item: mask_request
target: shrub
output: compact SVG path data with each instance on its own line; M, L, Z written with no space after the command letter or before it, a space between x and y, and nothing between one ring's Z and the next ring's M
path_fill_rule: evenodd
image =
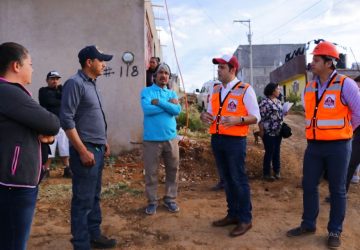
M197 107L197 105L190 105L189 108L189 121L188 128L192 131L200 131L202 132L207 130L207 126L200 120L200 113ZM179 115L177 119L177 125L178 129L180 129L184 127L186 127L186 110L184 109Z
M290 93L286 98L286 102L287 101L294 103L294 106L296 106L298 102L302 101L301 100L301 97L296 94L297 93L291 92Z

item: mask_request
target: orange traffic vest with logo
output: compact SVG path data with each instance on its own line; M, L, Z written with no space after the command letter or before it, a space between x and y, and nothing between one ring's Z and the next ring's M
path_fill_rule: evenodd
M248 115L247 111L244 104L243 99L247 89L250 85L247 83L238 82L229 92L222 102L221 99L221 93L222 85L214 86L213 92L211 98L212 113L214 120L210 127L210 134L218 134L234 136L247 136L249 128L249 125L239 125L233 126L226 128L220 124L222 117L231 116L243 117Z
M336 74L334 74L330 80L323 94L318 99L318 89L319 87L317 81L314 81L307 83L304 93L306 128L306 138L309 140L323 140L327 141L334 140L343 140L352 138L351 114L347 105L342 102L341 96L344 80L347 76Z

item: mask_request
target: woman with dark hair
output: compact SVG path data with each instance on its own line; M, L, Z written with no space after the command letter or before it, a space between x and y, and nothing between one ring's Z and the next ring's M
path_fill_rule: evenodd
M47 153L42 154L41 148L48 148L41 143L51 143L54 139L53 135L56 135L60 126L57 116L47 111L31 98L31 95L25 87L31 83L32 73L32 64L30 55L27 49L21 45L13 42L0 44L0 222L0 248L8 250L25 250L27 241L29 237L32 220L34 213L38 190L38 186L41 176L42 163L46 161Z
M281 102L278 98L280 94L280 88L278 84L270 82L272 83L267 84L264 90L264 94L266 97L259 104L261 119L259 123L260 135L262 138L264 144L265 152L263 162L263 178L268 181L272 181L276 179L280 179L280 146L282 138L280 134L281 127L283 120L283 111ZM273 170L273 175L271 175L271 163Z

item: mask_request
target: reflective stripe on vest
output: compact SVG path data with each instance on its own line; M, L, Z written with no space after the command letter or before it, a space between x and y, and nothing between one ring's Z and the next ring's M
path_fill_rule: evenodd
M348 106L342 103L341 96L343 83L346 77L342 75L336 74L332 78L319 100L318 93L318 83L314 81L307 83L304 93L305 112L306 138L309 140L338 140L349 139L352 137L351 114Z
M247 89L250 85L246 83L238 82L229 92L222 102L221 99L221 91L222 85L215 86L211 98L212 114L214 118L214 121L211 125L209 130L211 134L220 134L234 136L247 136L249 128L249 125L238 125L225 128L221 123L222 118L228 116L234 116L239 117L248 115L248 113L245 106L244 107L243 99Z
M345 125L344 119L340 119L338 120L317 120L317 125L318 127L331 126L339 126L337 127L341 126L341 127Z

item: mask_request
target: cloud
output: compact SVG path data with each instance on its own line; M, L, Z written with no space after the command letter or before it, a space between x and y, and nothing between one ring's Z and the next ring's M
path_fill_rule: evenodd
M231 0L216 1L204 0L185 0L179 1L167 0L177 54L187 91L191 92L196 88L200 88L203 82L213 78L216 70L210 61L213 57L231 53L240 45L248 44L248 25L234 22L232 21L251 19L252 40L253 44L284 43L305 43L314 39L322 38L336 42L345 47L352 48L356 57L360 61L360 33L357 28L360 21L358 13L358 0L321 0L317 1L309 0L297 0L295 5L293 1L281 0L266 1L260 0L245 1ZM163 55L172 68L174 72L178 72L167 21L158 22L160 30L161 44L167 45L163 49ZM349 60L353 61L353 55L348 55Z

